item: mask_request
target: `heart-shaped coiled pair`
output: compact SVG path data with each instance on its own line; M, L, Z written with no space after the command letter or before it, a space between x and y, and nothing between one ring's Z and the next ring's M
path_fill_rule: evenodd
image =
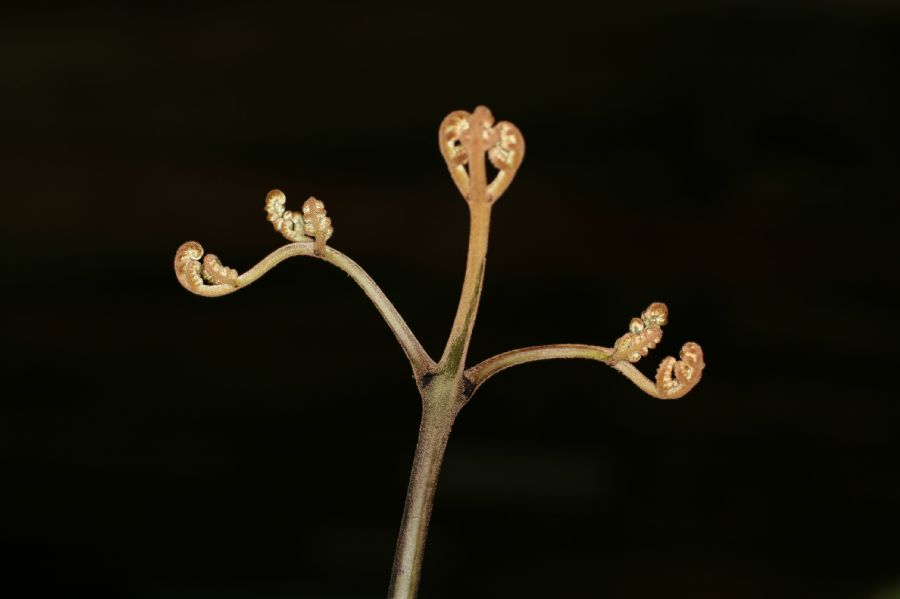
M454 111L447 116L441 124L439 132L439 144L441 152L447 164L454 182L465 199L470 202L475 196L472 192L475 185L486 185L485 200L490 204L499 199L511 182L524 157L525 145L523 136L516 126L506 121L495 124L490 110L483 106L478 106L473 113L462 111ZM468 168L476 154L485 151L491 163L499 171L490 183L471 180L475 175Z

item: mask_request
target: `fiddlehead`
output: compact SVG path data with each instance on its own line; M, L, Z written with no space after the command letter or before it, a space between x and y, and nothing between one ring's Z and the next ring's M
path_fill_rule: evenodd
M668 310L665 304L656 301L643 311L640 318L633 318L629 325L629 332L619 338L615 343L614 347L615 351L609 359L610 362L617 362L623 360L634 363L644 356L661 341L663 334L661 327L666 324L668 316Z
M234 269L224 266L216 256L211 254L204 257L204 250L200 244L192 240L181 245L176 252L174 264L177 279L185 289L200 295L207 295L215 289L217 295L223 294L219 289L228 288L234 288L238 286L238 273Z
M306 241L315 241L315 252L318 257L323 254L326 242L332 236L334 231L331 220L327 215L323 202L311 196L304 203L300 212L291 211L286 209L286 195L276 188L267 194L265 205L268 220L273 223L273 228L284 236L288 240L297 242Z
M174 264L177 279L185 289L193 292L202 287L205 283L201 273L202 265L200 261L204 253L202 246L196 242L190 241L181 245L176 252Z
M523 159L525 147L523 136L516 126L506 121L502 121L493 128L495 141L488 151L488 156L492 164L499 171L494 179L488 186L488 195L492 202L497 200L505 191L510 184Z
M277 189L273 189L266 195L265 208L268 220L272 223L274 229L290 241L298 242L303 241L311 241L312 239L306 235L302 213L286 210L286 197L284 193Z
M679 355L681 359L677 360L671 356L666 357L661 363L656 374L656 387L660 395L660 399L676 399L682 397L698 383L702 375L702 371L705 366L702 349L699 344L692 342L684 343Z
M516 126L506 121L502 121L494 125L492 113L485 107L479 105L472 114L465 111L454 111L445 118L439 129L439 146L453 180L463 197L469 200L471 188L470 172L466 169L473 157L473 152L481 151L486 152L491 164L499 171L487 187L487 203L493 203L502 195L510 184L524 157L525 145L524 138ZM480 134L480 140L472 139Z
M333 229L331 219L327 217L325 207L323 202L311 196L303 203L302 210L303 229L305 234L315 239L315 252L319 257L323 254L327 240L333 235Z
M469 158L468 146L462 142L463 136L469 129L469 113L465 111L455 111L446 116L439 128L439 144L440 150L450 171L451 176L462 196L467 198L469 190L469 177L465 166L468 162Z
M688 342L682 347L679 360L671 356L664 358L657 371L653 382L632 365L655 347L662 339L662 327L668 321L668 310L664 303L654 302L642 313L641 318L632 319L628 332L616 341L614 351L606 362L611 366L622 373L644 391L659 399L677 399L683 396L699 382L705 364L701 346L694 342Z
M237 286L238 282L238 274L235 269L224 266L216 255L212 254L204 255L201 271L203 278L212 284Z

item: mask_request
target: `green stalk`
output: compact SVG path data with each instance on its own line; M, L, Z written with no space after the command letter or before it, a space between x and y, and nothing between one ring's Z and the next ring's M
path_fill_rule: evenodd
M471 226L466 274L456 318L441 361L435 368L435 375L417 378L422 398L422 418L394 562L389 593L390 599L413 599L416 595L421 572L426 536L439 474L450 431L459 411L469 398L473 390L464 377L465 360L480 299L486 259L490 205L471 206Z
M416 595L420 578L428 527L441 466L451 429L462 402L460 398L462 394L451 377L435 377L423 391L423 411L393 567L388 596L392 599L413 599Z

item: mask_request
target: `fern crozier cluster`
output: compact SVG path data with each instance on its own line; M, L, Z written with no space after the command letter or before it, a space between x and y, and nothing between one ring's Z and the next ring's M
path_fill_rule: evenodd
M577 343L561 343L520 348L498 354L472 366L466 366L467 354L483 287L492 206L507 190L522 163L525 151L525 139L517 127L508 121L495 122L490 110L480 105L471 112L452 111L439 126L439 148L455 185L469 206L470 228L466 272L455 318L440 361L432 359L382 290L358 264L328 244L335 230L322 201L310 196L297 211L287 209L286 195L276 188L268 193L263 207L274 229L290 242L275 250L243 274L221 262L214 254L205 255L202 245L190 240L177 249L174 262L175 275L183 287L195 294L208 297L224 296L249 285L286 259L301 256L317 258L340 268L357 283L385 320L409 360L422 400L422 419L389 591L392 599L414 599L418 586L428 522L444 449L457 414L483 384L494 375L513 366L549 359L584 359L602 363L622 373L641 390L658 399L678 399L699 383L705 366L701 345L691 341L682 346L678 359L670 355L661 361L653 381L634 366L661 342L669 314L665 303L654 302L629 323L628 331L610 347ZM486 160L498 171L488 182Z

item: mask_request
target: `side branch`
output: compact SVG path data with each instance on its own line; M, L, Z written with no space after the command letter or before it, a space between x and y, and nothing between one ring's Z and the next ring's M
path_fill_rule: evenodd
M299 256L316 257L341 269L355 281L375 306L399 342L417 377L433 369L434 363L397 310L371 277L354 261L339 251L327 246L319 253L313 240L306 242L297 242L280 247L243 274L224 280L216 275L221 265L215 256L208 255L201 265L200 259L203 255L203 248L197 242L188 242L182 245L176 253L175 268L179 282L192 293L206 297L217 297L227 295L251 284L286 259Z
M640 389L654 398L664 400L681 398L699 382L703 368L705 367L702 350L698 344L689 342L682 347L679 361L670 356L665 358L659 366L654 381L643 374L630 362L621 358L619 350L605 347L581 344L560 344L528 347L514 350L494 356L466 370L465 375L471 386L471 394L475 392L484 382L497 373L510 367L531 362L554 359L584 359L597 361L605 364L620 372Z
M400 314L384 293L371 277L353 260L339 251L326 247L321 259L338 267L350 276L359 286L375 306L394 334L411 364L417 379L435 368L435 364Z
M550 345L534 346L517 349L496 355L466 370L465 375L473 387L473 392L492 376L510 367L531 362L554 359L584 359L597 361L605 363L613 353L614 349L584 344L554 344Z

